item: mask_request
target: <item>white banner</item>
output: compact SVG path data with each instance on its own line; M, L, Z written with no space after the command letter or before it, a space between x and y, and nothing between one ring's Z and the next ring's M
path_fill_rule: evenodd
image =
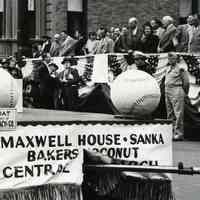
M82 172L83 154L82 149L77 146L77 135L73 135L73 129L69 126L61 127L63 126L38 126L36 127L28 126L26 127L18 127L16 131L0 131L0 138L0 189L12 189L56 183L65 183L81 185L83 177Z
M94 64L92 78L92 82L97 83L108 83L108 56L105 54L97 54L96 56L95 54L94 60Z
M170 125L153 124L131 125L120 125L115 124L111 125L100 125L85 127L77 127L77 132L82 132L82 134L78 136L78 141L79 145L85 148L93 151L98 152L111 158L131 161L137 165L165 165L169 166L172 165L172 126Z
M99 152L112 158L129 160L136 165L164 165L168 166L172 165L172 124L134 124L124 125L120 124L104 125L99 124L95 125L79 125L49 126L36 126L18 127L16 131L4 131L0 132L0 189L13 189L47 184L52 183L63 183L76 184L81 185L83 176L82 171L83 155L82 150L83 148Z

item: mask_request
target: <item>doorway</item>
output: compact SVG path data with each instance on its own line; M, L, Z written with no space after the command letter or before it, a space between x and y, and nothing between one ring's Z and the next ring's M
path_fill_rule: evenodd
M67 1L69 2L68 5L67 20L68 34L73 37L77 31L82 35L85 36L87 33L87 0L77 0L73 1Z

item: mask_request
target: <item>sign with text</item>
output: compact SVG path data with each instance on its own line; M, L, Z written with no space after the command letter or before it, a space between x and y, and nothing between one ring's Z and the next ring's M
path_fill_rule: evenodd
M0 108L0 131L7 130L15 130L17 125L16 118L16 109L10 108Z
M38 126L31 126L23 127L19 126L16 131L4 131L0 132L0 182L0 189L14 189L22 187L27 187L47 184L52 183L58 183L81 184L83 177L82 173L83 155L83 149L93 150L91 151L99 152L112 158L129 160L138 165L172 165L172 126L169 124L132 124L128 125L118 124L98 124L94 125L90 124L86 125L82 124L77 125Z

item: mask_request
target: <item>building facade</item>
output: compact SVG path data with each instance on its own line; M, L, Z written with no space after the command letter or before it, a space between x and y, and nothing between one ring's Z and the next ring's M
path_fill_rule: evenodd
M43 35L53 36L56 33L58 33L66 29L68 33L73 36L77 30L78 31L85 35L90 31L95 31L101 25L108 27L127 25L128 18L135 16L143 23L154 17L160 18L165 15L170 15L178 21L179 20L184 21L186 16L192 13L196 13L200 12L200 0L125 0L50 0L0 0L0 57L11 55L20 50L23 49L29 48L33 42L40 40Z

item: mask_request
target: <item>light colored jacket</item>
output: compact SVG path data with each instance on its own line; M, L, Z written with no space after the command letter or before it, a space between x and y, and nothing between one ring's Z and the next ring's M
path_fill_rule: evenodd
M160 39L159 45L158 46L161 50L162 48L162 52L166 52L173 51L175 50L175 46L173 40L175 37L176 31L176 27L172 24L170 24L163 33Z
M193 53L199 53L200 51L200 26L199 26L195 28L193 28L193 33L190 44L190 52Z
M113 40L108 37L104 37L106 38L103 38L97 42L97 44L93 52L95 54L99 54L112 53L114 50L114 44Z
M77 42L78 41L69 36L67 36L67 37L63 43L62 43L60 47L59 56L74 55L75 55L75 47Z

